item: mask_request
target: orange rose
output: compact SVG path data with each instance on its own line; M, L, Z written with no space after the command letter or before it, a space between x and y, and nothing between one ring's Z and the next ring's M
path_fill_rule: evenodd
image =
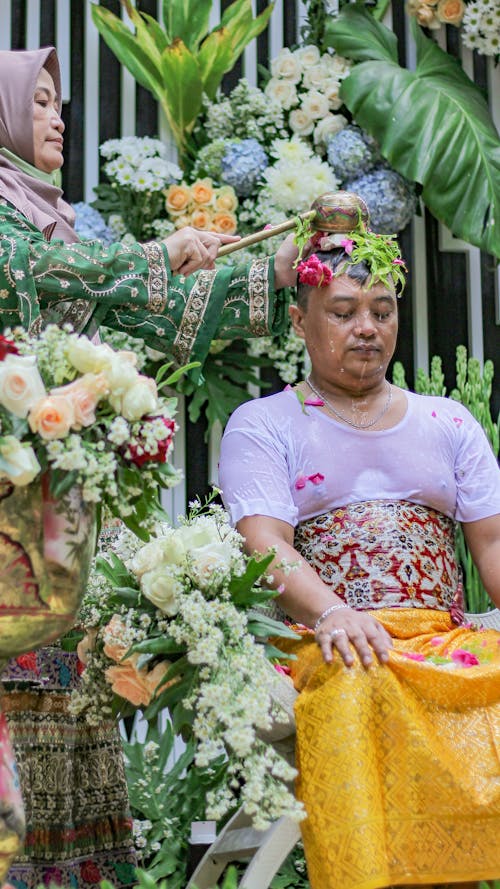
M204 179L198 180L191 186L192 198L196 204L205 205L213 203L214 195L214 190L212 185L212 181L209 177Z
M185 212L185 211L192 199L190 188L183 184L173 184L168 189L166 193L166 200L165 204L167 212L174 216Z
M210 230L212 223L212 215L210 211L205 208L201 207L192 213L191 218L190 224L195 228L201 230Z
M125 625L119 616L115 614L111 619L104 629L104 635L108 638L103 649L106 656L117 663L119 663L125 655L130 646L123 643L124 635L126 631Z
M74 410L74 421L73 428L77 430L92 425L95 421L95 409L99 401L110 390L104 374L87 373L73 382L64 386L51 390L51 395L60 395L69 398Z
M216 210L225 211L232 213L235 211L238 205L238 199L234 190L231 186L223 186L217 190L215 197L215 206Z
M440 22L434 9L424 3L417 9L416 17L419 24L423 27L435 30L440 28Z
M447 24L458 26L461 24L465 11L465 3L461 0L440 0L437 7L437 15L440 21Z
M212 219L212 230L218 233L228 234L231 235L235 233L237 228L237 221L236 217L232 212L222 211L215 214Z
M121 664L107 668L105 672L105 677L112 689L114 693L127 700L135 706L147 706L150 702L152 695L145 681L145 671L137 671L136 666L138 655L133 655Z
M160 683L170 666L170 662L166 661L162 661L155 666L146 676L145 679L147 686L153 696ZM178 680L176 676L174 679L162 686L162 690Z
M42 399L30 410L28 417L29 425L32 432L39 434L42 439L49 440L58 439L66 437L75 422L74 408L70 399L60 395L53 395Z

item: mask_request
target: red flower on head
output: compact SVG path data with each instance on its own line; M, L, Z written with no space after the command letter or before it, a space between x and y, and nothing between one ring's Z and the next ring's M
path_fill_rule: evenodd
M331 268L325 264L321 262L316 254L313 254L298 265L297 269L299 281L310 286L317 287L323 287L329 284L333 277L333 273Z
M0 361L3 361L8 354L19 354L19 350L14 341L6 338L0 335Z

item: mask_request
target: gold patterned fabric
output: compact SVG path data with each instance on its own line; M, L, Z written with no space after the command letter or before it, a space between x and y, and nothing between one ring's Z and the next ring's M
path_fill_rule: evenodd
M304 802L308 815L302 826L311 889L370 889L409 884L424 885L500 879L500 632L455 624L444 600L430 609L415 592L409 597L407 586L418 584L417 574L398 569L410 560L413 567L427 564L424 554L432 539L421 532L428 518L439 524L439 513L417 507L420 524L410 543L407 527L399 543L393 537L389 592L392 607L384 607L380 586L371 607L366 589L356 608L370 611L391 635L394 645L388 664L363 668L358 661L348 669L336 654L332 665L325 664L311 630L299 627L300 641L278 641L281 648L298 656L290 665L296 689L300 692L295 707L297 734L298 797ZM329 530L336 521L337 546L345 561L342 572L343 594L347 602L359 587L360 573L348 568L363 562L363 541L374 532L368 508L355 513L359 527L346 515L330 514ZM327 563L302 526L297 529L303 555L321 572ZM436 564L448 564L454 577L449 546L445 545L441 554L435 552ZM326 516L307 522L309 532L315 524L318 540L325 532ZM434 540L448 541L449 520L443 517L442 530L433 532ZM401 595L395 600L395 580L399 575ZM403 504L403 514L408 518L408 504ZM393 517L395 504L386 504Z

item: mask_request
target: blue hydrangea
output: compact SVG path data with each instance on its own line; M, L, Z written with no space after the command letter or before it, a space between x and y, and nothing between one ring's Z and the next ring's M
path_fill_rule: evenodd
M414 186L394 170L383 167L379 167L360 177L348 181L344 186L348 190L359 194L367 204L370 215L370 228L378 233L389 234L401 231L410 221L416 209L417 200Z
M328 139L327 150L328 161L343 188L344 183L349 180L363 175L372 169L381 159L374 139L355 125L349 125Z
M75 231L81 239L98 239L106 245L112 244L116 239L100 213L93 207L87 203L83 202L76 202L72 206L76 214L75 223Z
M262 174L268 165L269 161L266 153L256 139L250 138L229 144L222 158L221 167L221 178L224 183L232 186L239 197L246 197L253 193Z

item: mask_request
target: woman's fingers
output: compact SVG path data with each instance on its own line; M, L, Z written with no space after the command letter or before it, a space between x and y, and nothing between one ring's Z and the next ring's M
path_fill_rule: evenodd
M186 276L201 268L209 269L213 267L221 244L238 241L241 237L237 236L201 231L187 226L163 239L168 252L170 265L172 273Z

